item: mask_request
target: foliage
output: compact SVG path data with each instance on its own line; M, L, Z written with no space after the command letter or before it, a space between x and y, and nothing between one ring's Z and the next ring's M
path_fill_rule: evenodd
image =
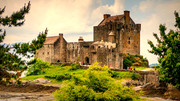
M29 5L22 7L24 8L20 9L21 10L14 13L10 16L8 17L9 16L3 17L2 16L3 12L4 13L6 7L4 7L1 11L1 7L0 10L0 25L4 26L8 26L11 27L12 25L15 26L20 26L24 24L25 20L24 21L25 15L25 14L29 13L31 3L30 5L30 0L28 4ZM0 44L2 42L5 37L6 33L5 29L2 35L0 35ZM2 32L2 29L0 29L0 32Z
M132 65L132 61L128 60L130 59L125 58L123 61L123 69L127 69L127 67L131 67Z
M132 73L131 77L133 81L134 80L138 80L141 76L141 75L136 73Z
M43 76L46 78L55 79L58 81L66 80L71 79L72 76L71 73L66 72L68 73L55 74L51 74Z
M159 71L162 75L161 81L162 80L163 80L168 83L172 83L174 85L178 88L180 89L179 83L180 83L180 49L180 33L177 31L170 30L169 33L166 34L166 27L164 25L160 25L159 28L160 32L160 36L159 38L157 34L153 34L156 39L158 44L155 46L152 41L148 41L148 43L152 49L149 52L158 56L159 56L158 61L159 62L161 66L159 67ZM180 18L177 12L175 12L176 22L175 26L179 31L180 27Z
M27 68L28 72L27 75L36 75L44 73L43 69L45 68L49 68L50 67L48 62L43 61L40 59L36 59L35 57L36 62L33 64L29 65L28 70ZM33 59L32 61L34 61Z
M147 67L148 65L148 61L145 57L144 59L143 56L136 54L138 55L135 55L125 54L125 57L123 61L123 68L126 69L128 68L126 67L137 66L143 66Z
M135 92L136 91L131 88L127 87L123 87L120 83L114 80L109 72L109 68L106 66L101 67L98 63L95 63L86 70L83 75L79 75L73 76L73 80L67 86L61 87L61 89L54 92L55 98L60 101L65 101L63 100L70 101L81 101L79 100L86 101L125 101L140 100L139 98L139 94Z
M75 70L80 69L80 64L71 64L71 68L68 70Z
M28 53L35 54L36 52L36 50L41 49L39 48L43 47L43 45L46 39L47 33L48 32L47 27L45 31L46 32L39 33L38 37L36 37L38 38L31 41L33 42L29 43L22 43L24 44L17 43L12 46L16 49L16 54L22 55L27 57L28 58L33 57L33 54L32 56L28 55Z
M9 82L10 78L12 77L11 74L10 74L5 70L14 70L25 69L26 67L23 61L22 62L20 58L17 58L19 57L15 54L12 54L8 52L10 48L10 46L6 45L0 45L0 55L1 59L0 57L1 73L1 77L0 82ZM10 16L3 17L2 14L3 14L5 10L5 6L2 10L0 7L0 27L1 25L4 26L10 26L8 27L15 26L21 26L23 25L25 21L24 19L26 14L29 13L30 7L30 1L26 7L26 5L21 9L20 10L20 11L15 12ZM2 32L2 34L0 34L0 39L0 43L3 42L4 39L6 35L6 31L1 29L0 28L0 33ZM16 76L15 77L16 79Z

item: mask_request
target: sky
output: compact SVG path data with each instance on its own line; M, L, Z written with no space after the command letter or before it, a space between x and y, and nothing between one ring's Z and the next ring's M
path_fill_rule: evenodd
M174 12L175 10L180 13L180 0L30 0L31 4L31 8L29 13L25 17L25 24L20 27L6 27L0 26L1 29L6 29L7 34L3 43L10 44L17 42L30 42L38 36L38 34L48 28L48 36L56 36L60 34L58 33L63 33L65 39L69 42L77 42L80 35L83 37L85 41L93 41L93 26L97 26L103 19L103 14L119 15L123 14L124 10L130 10L130 16L134 21L136 23L140 23L141 25L140 54L149 60L149 64L158 63L158 57L148 52L151 49L148 44L148 40L152 40L154 44L157 44L156 40L153 36L153 33L157 33L159 36L159 25L162 24L166 25L168 33L170 29L177 30L174 26L175 22ZM24 6L25 2L27 4L29 0L0 0L0 8L6 7L6 9L2 16L6 16L6 15L10 16L12 13L17 11Z

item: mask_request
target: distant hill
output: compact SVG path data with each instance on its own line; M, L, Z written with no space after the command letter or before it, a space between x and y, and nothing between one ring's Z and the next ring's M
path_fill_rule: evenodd
M150 64L149 67L152 68L153 68L153 67L158 65L158 63L153 63L155 64Z

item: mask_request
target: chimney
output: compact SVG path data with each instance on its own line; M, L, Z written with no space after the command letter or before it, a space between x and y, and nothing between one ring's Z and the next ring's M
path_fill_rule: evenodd
M78 40L78 42L84 42L84 41L83 37L80 36Z
M63 33L59 33L59 37L63 37Z
M130 22L130 11L126 11L128 10L124 11L125 21L125 22L128 26Z
M104 14L104 19L105 19L111 16L110 14Z

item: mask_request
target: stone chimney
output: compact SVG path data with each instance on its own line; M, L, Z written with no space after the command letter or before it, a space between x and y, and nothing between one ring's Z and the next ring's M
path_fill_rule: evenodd
M59 33L59 37L62 38L63 38L63 33Z
M80 36L78 40L78 42L84 42L84 41L83 37Z
M128 26L130 22L130 11L126 11L128 10L124 11L125 21L125 22Z
M104 19L105 19L111 16L110 14L104 14Z

